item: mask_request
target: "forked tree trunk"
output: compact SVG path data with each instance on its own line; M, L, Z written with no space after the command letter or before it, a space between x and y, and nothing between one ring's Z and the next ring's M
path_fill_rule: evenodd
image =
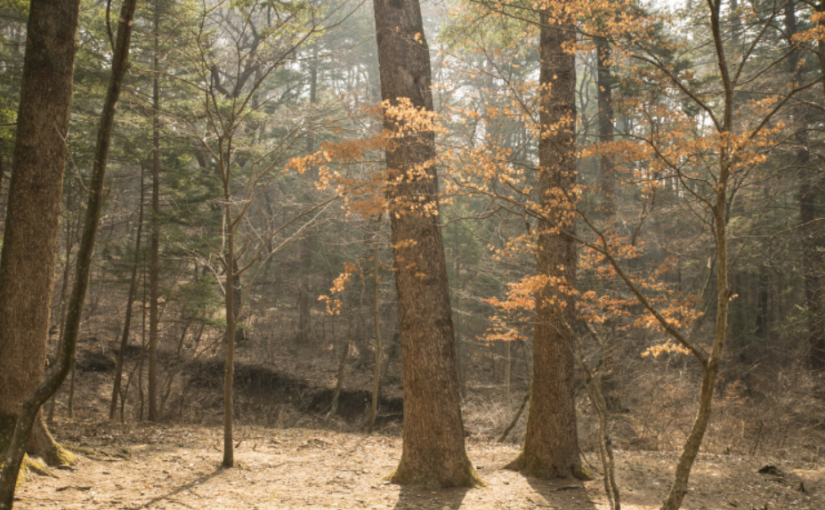
M68 307L64 336L61 340L56 365L48 374L23 400L0 474L0 510L10 510L13 504L15 487L26 446L33 427L43 427L43 420L35 424L40 408L59 387L65 378L74 360L77 339L88 282L94 245L104 196L103 188L114 116L123 78L128 67L128 57L132 20L134 15L136 0L125 0L122 6L116 42L112 57L112 70L97 136L92 177L89 188L89 197L77 260L76 279ZM57 5L58 9L50 9L34 1L30 15L29 34L49 34L45 41L27 43L26 64L29 65L30 51L37 57L34 64L39 72L56 67L68 73L62 86L52 89L55 94L71 88L71 74L77 11L77 4L70 2L49 2L49 8ZM66 110L52 110L48 123L40 124L46 131L39 134L51 133L54 128L55 115L62 114L67 121L68 99L65 103ZM51 105L41 91L32 98L40 105ZM41 237L39 231L21 230L16 234L32 238ZM26 118L23 112L36 116L43 113L34 108L28 113L22 107L27 102L21 101L21 120ZM65 50L55 55L49 54L55 46ZM55 61L50 57L69 58L70 62ZM53 207L59 212L60 195L58 191L56 198L57 207ZM51 245L56 245L57 232L55 228ZM47 301L43 306L47 319L49 307ZM46 248L48 244L42 238L40 248ZM24 77L31 71L31 67L24 69ZM18 299L17 293L4 294ZM27 264L21 264L18 268L22 272ZM60 153L63 157L62 139L58 136L61 143ZM40 202L42 209L51 204ZM24 97L28 90L24 79ZM47 271L51 276L54 272L53 266ZM44 339L48 329L44 326ZM57 129L67 127L65 123ZM40 184L51 184L48 180ZM37 91L36 82L32 87Z
M75 41L79 4L78 0L33 0L30 4L17 130L0 267L0 455L5 455L14 433L16 422L25 398L44 379L50 305L54 283L54 270L57 251L66 148L64 139L68 130L75 52ZM59 449L39 415L29 450L53 464L60 463ZM0 500L0 508L11 508L11 496Z
M576 111L575 102L575 55L569 51L575 39L573 26L560 24L550 19L545 10L541 15L540 55L541 59L540 78L542 93L540 119L543 135L539 142L539 198L544 218L539 222L537 249L537 275L561 278L568 289L575 289L576 265L576 247L572 239L561 231L573 232L574 224L570 211L565 206L565 196L572 195L576 177L575 128ZM575 316L574 301L571 294L547 285L536 297L536 315L534 333L533 378L524 447L521 453L508 467L537 477L548 478L583 477L577 437L574 389L574 348L564 333L563 322L573 323ZM555 305L557 299L561 306Z
M453 330L442 235L437 223L438 215L424 213L422 204L434 205L437 212L438 188L435 162L436 154L433 132L418 132L394 139L386 154L388 175L393 254L396 270L404 400L403 445L401 462L391 478L395 483L437 486L474 486L481 483L465 451ZM407 98L414 107L427 111L433 110L430 61L418 0L376 0L374 4L382 99L396 105L400 98ZM396 132L404 126L385 115L384 128Z

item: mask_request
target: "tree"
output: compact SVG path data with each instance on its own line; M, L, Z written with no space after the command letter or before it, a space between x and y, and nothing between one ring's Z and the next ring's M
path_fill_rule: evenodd
M525 440L522 453L507 467L545 478L584 477L579 456L574 391L575 365L574 348L562 325L575 320L575 303L572 292L575 288L577 249L574 239L575 221L569 206L576 179L575 121L576 117L575 92L576 84L574 36L573 27L560 13L542 10L540 20L540 120L538 206L542 212L536 248L536 276L547 281L537 291L534 334L533 377Z
M0 472L0 510L10 510L13 505L15 489L19 471L34 422L40 413L40 408L60 386L74 363L75 350L85 296L88 285L93 252L104 195L103 189L116 107L119 97L124 76L128 68L129 47L136 0L126 0L122 4L116 42L113 48L112 69L97 136L93 171L83 232L77 259L77 275L68 308L65 327L58 354L57 364L49 373L23 400ZM65 31L65 26L50 19L43 26L41 15L62 16L73 16L76 23L77 10L51 12L45 9L35 14L33 9L29 23L29 35L38 29L60 28L64 30L49 33L52 37L60 36L63 42L69 41L70 56L63 53L61 57L74 56L74 22L71 31ZM67 75L54 92L63 91L66 123L71 91L71 63ZM21 113L41 113L36 110L28 112L23 107L28 104L25 88L21 100ZM38 232L21 232L17 235L26 234L30 237L37 237ZM59 66L58 62L46 59L47 66ZM36 62L42 72L44 62ZM42 46L34 55L41 56ZM18 141L31 139L22 135ZM63 146L59 145L58 154L62 154ZM57 197L59 214L60 192ZM75 8L75 4L60 6ZM52 40L53 45L60 42Z
M395 116L384 110L384 128L394 136L386 151L389 206L392 232L391 236L396 270L404 400L403 446L401 462L391 478L396 483L441 486L474 486L481 483L465 452L454 338L442 236L438 224L438 185L435 164L435 135L429 128L419 132L409 125L408 115L425 117L433 110L430 61L418 0L376 0L374 5L382 99L386 108L395 107L407 112Z
M51 298L54 284L54 268L56 260L66 147L65 140L68 128L75 52L75 37L79 8L79 0L46 1L34 0L30 5L23 76L5 232L0 265L0 453L5 453L11 440L23 400L44 379ZM66 460L43 423L42 417L38 417L29 450L52 464L61 464Z

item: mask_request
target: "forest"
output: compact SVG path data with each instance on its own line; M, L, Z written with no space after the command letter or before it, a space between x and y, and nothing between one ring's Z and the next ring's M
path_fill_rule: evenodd
M47 508L119 509L250 508L661 510L822 510L825 502L825 0L0 0L0 510Z

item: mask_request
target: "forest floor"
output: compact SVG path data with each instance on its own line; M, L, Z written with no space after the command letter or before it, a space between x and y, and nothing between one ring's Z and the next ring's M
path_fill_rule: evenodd
M608 508L602 479L588 482L538 480L500 468L517 454L517 446L469 439L468 452L488 487L479 489L431 489L401 487L383 480L398 463L401 451L401 438L338 433L318 430L239 427L236 433L236 468L221 470L222 432L217 428L174 425L113 425L93 420L58 421L53 428L59 441L89 449L71 469L55 470L53 477L27 473L14 508L99 509L337 509L482 510L517 509L602 510ZM825 468L766 458L703 454L699 457L691 478L691 489L682 508L690 510L821 510L825 509ZM667 493L676 459L675 452L616 451L618 481L624 509L657 509ZM765 465L775 465L783 475L757 473ZM591 465L598 463L595 454L585 455Z

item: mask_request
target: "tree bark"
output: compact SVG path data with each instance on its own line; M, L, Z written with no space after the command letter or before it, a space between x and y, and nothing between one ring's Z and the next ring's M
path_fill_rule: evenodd
M462 421L453 329L442 235L437 223L438 184L435 163L436 155L434 133L426 131L395 138L386 153L393 253L396 270L404 402L403 445L401 461L391 480L403 484L423 484L436 487L475 486L481 483L466 454ZM430 60L418 0L375 0L374 5L382 99L396 105L402 97L408 99L413 107L425 111L433 110ZM405 126L402 122L384 115L384 128L394 133ZM425 211L424 204L433 207L431 215Z
M32 0L30 6L15 146L0 267L0 455L6 455L24 399L44 379L51 298L53 289L66 148L64 139L68 130L75 52L75 41L79 4L78 0ZM59 450L39 417L29 450L51 463L59 463ZM0 508L11 508L11 499L0 500Z
M825 298L822 257L819 249L822 242L816 238L821 235L821 229L812 224L818 215L816 200L817 193L822 191L817 184L817 170L811 166L806 115L808 108L803 105L798 105L793 117L803 124L795 126L795 142L800 148L796 154L799 176L799 203L800 223L805 226L802 230L802 249L804 290L807 309L808 339L810 347L809 361L812 368L818 371L825 371ZM798 32L795 14L796 3L792 0L785 4L785 24L789 44L794 44L790 39ZM796 48L789 56L788 64L796 83L802 83L802 68L798 65L802 56L800 48ZM825 72L825 42L819 40L819 54L822 72ZM816 10L822 11L822 3ZM820 26L824 20L819 20Z
M25 448L42 405L59 387L67 375L75 357L75 350L85 296L88 285L91 262L104 194L103 188L114 116L123 78L128 67L128 56L132 20L134 15L136 0L125 0L122 7L116 42L112 57L112 70L98 130L92 177L82 236L77 257L76 278L69 304L64 334L60 346L56 365L22 402L0 476L0 510L10 510L13 504L15 487ZM36 94L28 100L34 100L52 115L42 127L54 128L55 115L62 113L66 122L57 125L58 134L67 127L72 78L71 70L74 53L74 37L78 4L71 2L49 2L45 6L34 0L30 16L26 60L28 65L30 50L43 60L34 63L40 72L57 68L69 72L60 78L66 82L52 90L53 94L42 96ZM44 107L60 91L67 97L64 111ZM41 213L48 204L59 213L60 193L57 185L56 206L40 201ZM40 231L22 230L18 234L31 238L41 237ZM65 49L54 57L68 58L70 62L54 61L50 52L57 48ZM57 232L54 228L51 242L39 245L43 250L50 244L56 249ZM30 41L33 34L51 36L44 41ZM65 156L62 138L58 137L60 155ZM41 113L36 107L26 113L36 116ZM19 295L12 293L0 295L12 297L18 302ZM21 119L25 119L23 106L27 102L21 101ZM53 261L47 272L53 280ZM47 301L43 306L47 320L49 306ZM17 269L23 272L28 264L21 264ZM47 332L48 321L44 321L44 337ZM62 185L62 163L60 173L58 184ZM45 428L42 421L35 426ZM29 89L23 88L24 98ZM55 162L47 160L42 166ZM47 181L42 184L54 184Z
M570 48L575 39L573 27L551 20L548 12L544 10L541 14L540 59L541 112L542 136L539 142L539 197L544 217L539 223L537 247L537 275L561 279L562 285L547 286L536 295L536 315L534 333L534 364L531 396L524 447L521 453L508 467L542 478L585 477L582 471L577 436L574 385L574 348L564 332L563 322L573 323L575 319L575 303L569 290L575 289L577 255L574 241L562 231L573 233L575 226L568 204L576 179L575 128L576 113L575 100L575 56Z

